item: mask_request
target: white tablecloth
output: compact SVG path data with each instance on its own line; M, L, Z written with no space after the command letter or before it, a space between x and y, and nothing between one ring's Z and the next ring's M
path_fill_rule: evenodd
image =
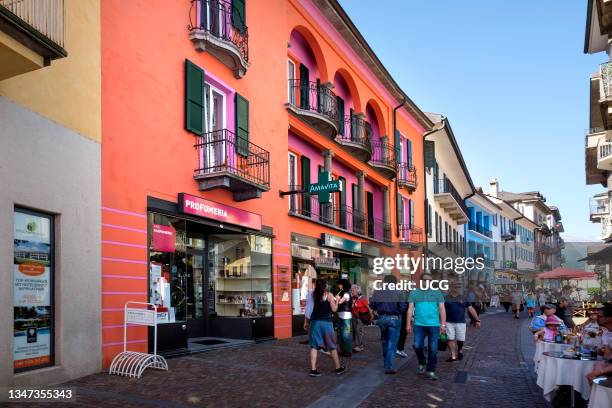
M612 407L612 388L601 386L602 385L593 384L590 395L589 403L588 408L608 408Z
M551 401L554 392L557 386L564 385L569 385L573 386L575 390L579 392L585 400L589 398L590 392L590 386L585 376L592 370L596 361L588 360L578 360L559 358L543 355L540 360L537 381L537 385L542 388L545 400Z
M534 370L537 374L538 370L540 361L544 352L560 352L570 348L572 346L568 344L560 344L542 341L543 340L539 340L536 344L536 348L534 356Z

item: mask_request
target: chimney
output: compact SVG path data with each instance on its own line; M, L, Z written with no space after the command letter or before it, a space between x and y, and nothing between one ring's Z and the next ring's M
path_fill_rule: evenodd
M489 195L490 195L497 198L498 197L499 187L498 182L496 178L493 178L490 183L490 191Z

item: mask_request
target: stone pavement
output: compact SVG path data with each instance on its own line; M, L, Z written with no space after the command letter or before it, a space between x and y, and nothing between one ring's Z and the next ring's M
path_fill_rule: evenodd
M128 379L102 373L82 378L65 385L77 387L77 401L68 407L294 407L391 407L468 408L491 406L497 408L546 407L528 365L531 346L525 334L527 319L515 320L507 313L488 313L483 315L483 326L481 330L469 329L465 360L455 364L446 363L447 353L439 353L438 381L431 381L416 375L416 361L407 340L408 359L395 359L400 365L397 376L384 375L377 327L366 328L366 351L347 360L348 374L336 376L330 358L321 354L319 369L324 375L318 378L309 378L308 346L299 344L300 338L275 341L169 359L169 372L148 370L141 379ZM58 407L58 403L34 405Z

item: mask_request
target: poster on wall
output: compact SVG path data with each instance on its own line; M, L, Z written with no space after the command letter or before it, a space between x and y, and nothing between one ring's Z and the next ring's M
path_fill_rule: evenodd
M15 210L14 217L14 252L13 273L14 333L13 348L14 370L21 371L51 364L52 360L52 284L52 226L50 217L23 211Z

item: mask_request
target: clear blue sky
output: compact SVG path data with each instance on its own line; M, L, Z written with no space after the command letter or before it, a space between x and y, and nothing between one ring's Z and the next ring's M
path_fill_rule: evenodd
M341 0L341 4L400 86L423 110L444 113L450 121L475 184L486 189L491 178L497 177L503 190L516 192L538 190L547 198L547 204L559 206L568 237L597 238L600 226L588 220L588 198L604 189L600 186L585 186L584 138L588 123L589 93L589 76L606 57L605 53L592 56L583 54L587 1L524 0L506 1L474 0L411 0L407 1L391 0L372 2L352 0Z

